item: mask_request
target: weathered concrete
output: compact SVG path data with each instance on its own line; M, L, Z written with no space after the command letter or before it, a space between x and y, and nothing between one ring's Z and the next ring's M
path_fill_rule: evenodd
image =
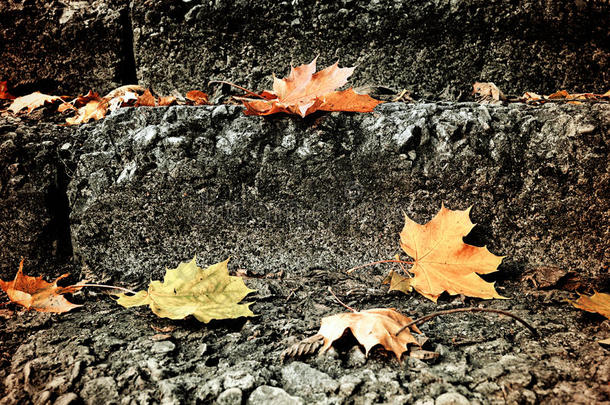
M122 84L135 81L135 76L129 13L126 0L87 0L83 1L39 0L28 1L4 0L0 4L0 80L8 80L10 85L17 88L13 94L20 95L35 91L74 95L93 89L100 92L105 92Z
M599 0L520 1L486 0L441 0L315 1L221 1L196 0L187 2L135 0L132 9L135 57L140 82L166 93L175 89L183 91L204 87L211 79L226 79L254 90L270 89L272 72L281 77L288 73L290 64L308 63L318 54L320 66L328 66L338 59L343 66L359 65L351 81L356 85L386 85L398 89L409 88L417 97L467 100L474 81L493 81L507 93L519 95L526 91L548 93L563 89L605 92L610 81L610 35L607 25L610 3Z
M474 206L470 217L478 224L471 241L488 245L492 252L507 256L501 270L512 275L526 265L554 265L596 276L608 266L609 193L608 132L610 113L609 105L529 107L522 105L491 107L467 103L463 104L384 104L371 114L327 114L304 120L282 117L267 119L243 116L240 108L223 106L127 109L97 124L81 127L77 138L85 139L69 189L72 240L77 259L99 277L140 283L162 275L165 268L195 255L210 264L232 256L232 265L260 274L318 268L342 270L362 263L391 257L399 251L397 233L402 225L402 211L421 222L428 221L444 202L452 210Z
M92 88L102 93L119 85L138 81L163 93L204 88L210 79L227 79L255 90L269 89L271 72L281 76L287 73L290 64L308 63L318 54L321 67L339 60L343 66L359 65L352 82L356 85L385 85L400 90L406 87L418 98L454 100L467 100L473 81L493 81L507 93L521 94L525 91L548 93L561 89L604 92L610 79L610 36L607 26L610 4L602 0L521 1L517 2L472 0L380 1L270 1L147 0L29 1L5 0L0 5L0 80L8 80L18 95L35 90L74 95Z
M69 209L66 188L72 169L69 161L70 149L79 147L70 137L74 130L47 122L39 123L40 116L30 121L10 117L4 113L0 118L0 279L7 280L13 278L18 268L20 257L26 257L25 274L35 273L56 275L59 268L72 262L72 252L68 219Z

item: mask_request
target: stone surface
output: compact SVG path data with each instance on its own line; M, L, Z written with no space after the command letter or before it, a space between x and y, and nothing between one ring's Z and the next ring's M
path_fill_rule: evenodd
M85 140L68 191L71 209L71 231L75 254L80 264L94 273L94 277L139 282L162 277L165 267L173 267L197 254L201 266L232 258L228 268L244 268L256 275L284 271L295 274L307 269L347 269L358 264L393 257L399 250L396 234L402 227L402 211L421 223L430 220L443 203L451 209L465 209L472 205L471 218L478 225L467 240L474 244L487 245L492 253L506 256L499 275L512 278L527 265L553 264L596 278L608 264L609 241L605 232L609 225L608 160L610 109L607 105L545 106L534 108L521 105L489 107L473 104L386 104L371 114L327 114L305 120L282 117L267 119L243 116L239 107L183 107L127 109L97 124L81 127L76 138Z
M71 142L70 135L74 131L48 122L38 123L39 117L29 122L2 114L0 118L0 279L7 280L12 279L17 271L21 257L25 257L24 274L45 275L56 277L66 271L60 269L71 261L72 252L68 219L69 208L66 193L67 184L74 168L66 159L66 151L60 151L61 145Z
M610 9L608 2L591 0L542 2L531 0L517 2L473 0L460 1L440 0L417 2L400 0L321 2L260 0L256 1L218 1L196 0L188 2L135 0L132 9L135 57L140 82L166 93L176 89L182 92L205 86L209 80L224 79L257 90L270 89L272 72L281 77L288 74L290 64L309 63L317 54L322 68L339 60L342 66L359 65L353 78L355 85L386 85L399 90L407 88L419 97L452 99L469 97L473 81L494 81L504 92L521 95L525 91L549 93L562 89L605 92L610 78L610 35L606 25Z
M281 372L283 388L289 393L302 395L310 398L319 393L327 395L332 394L339 389L339 383L327 374L316 369L307 364L296 361L282 368Z
M254 390L248 399L247 404L250 405L299 405L304 404L303 399L296 397L290 395L280 388L268 386L261 386Z
M435 400L434 405L470 405L470 401L467 398L460 394L455 392L450 392L439 395Z
M221 393L216 400L216 404L221 405L242 405L242 391L238 388L229 388Z
M131 39L131 28L126 0L91 0L85 1L35 0L31 1L3 0L0 4L0 81L8 80L10 86L17 87L13 94L21 95L36 91L49 92L53 94L85 94L90 88L104 93L124 83L132 83L136 80Z

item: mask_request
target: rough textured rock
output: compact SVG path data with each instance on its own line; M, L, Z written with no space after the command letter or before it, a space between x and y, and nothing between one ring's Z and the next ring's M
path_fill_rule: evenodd
M130 23L126 0L94 0L80 1L40 0L27 1L17 0L3 0L0 4L0 80L8 80L11 86L17 86L16 95L37 91L50 92L57 94L85 93L90 89L104 92L124 83L136 81L135 76Z
M69 178L74 167L68 162L71 149L79 146L69 137L73 130L47 122L38 123L39 117L32 121L26 121L3 114L0 118L0 279L7 280L13 278L18 268L20 257L26 257L25 274L37 273L57 276L56 270L71 261L72 254L68 216L69 210L66 189Z
M526 265L556 265L596 277L608 266L609 182L608 158L610 109L607 105L549 106L533 108L522 105L488 107L472 103L455 104L384 104L371 114L325 114L304 121L283 117L267 119L243 116L239 108L223 106L128 109L97 124L82 127L76 138L85 139L69 189L73 246L80 263L94 273L94 277L141 283L161 277L166 266L172 267L196 253L202 264L211 264L231 256L230 268L242 268L259 275L284 271L297 274L312 268L343 270L362 263L393 257L399 250L396 233L402 228L402 211L421 223L429 220L444 202L450 209L464 209L472 205L471 219L478 224L469 242L488 246L492 252L507 256L500 272L507 277L521 272Z
M559 89L605 91L610 78L610 38L607 26L610 4L600 0L521 1L517 2L474 0L460 1L440 0L417 2L405 0L353 1L223 1L194 0L186 2L135 0L132 9L135 55L139 81L163 92L174 90L186 91L204 86L211 79L226 79L253 89L269 88L271 73L281 76L288 73L290 64L308 63L318 54L320 65L327 66L339 59L344 66L359 65L352 81L358 85L388 85L397 89L407 88L420 97L453 99L468 97L474 81L494 81L504 92L521 94L525 91L553 92Z

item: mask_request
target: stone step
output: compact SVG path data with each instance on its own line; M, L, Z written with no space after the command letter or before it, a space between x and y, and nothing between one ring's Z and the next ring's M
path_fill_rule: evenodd
M304 120L282 117L264 119L244 116L239 107L220 106L125 109L103 121L80 128L76 138L84 140L68 190L71 211L70 224L75 257L95 276L134 283L161 276L166 268L197 255L203 263L211 264L232 257L231 266L262 275L281 271L298 273L313 268L344 270L363 263L390 258L400 251L397 234L403 225L403 212L421 223L429 221L443 203L452 210L472 207L471 218L478 225L471 238L473 244L487 245L493 253L507 256L501 269L509 276L529 265L553 265L597 276L608 262L608 129L610 105L550 106L536 108L520 105L489 107L472 103L401 104L388 102L370 114L323 114Z
M290 64L308 63L319 54L319 65L325 67L339 60L342 66L359 65L351 81L355 86L384 85L398 90L408 89L418 98L456 100L467 100L474 81L493 81L507 94L522 94L525 90L548 94L557 90L605 92L610 81L610 35L607 26L610 3L602 0L515 1L449 0L401 1L387 0L365 1L281 1L261 0L253 1L97 0L92 2L33 0L28 2L4 1L0 5L0 79L7 80L21 92L38 90L66 94L85 93L91 88L103 93L119 85L137 81L164 94L206 88L209 80L226 79L254 90L270 89L272 72L281 77L288 73Z

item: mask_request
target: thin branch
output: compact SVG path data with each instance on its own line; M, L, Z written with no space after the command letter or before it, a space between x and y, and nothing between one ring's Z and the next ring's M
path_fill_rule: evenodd
M233 87L237 88L247 93L248 94L257 98L261 98L266 100L264 97L249 90L243 87L227 81L215 80L208 82L208 85L216 83L221 84L226 84Z
M396 337L403 331L412 325L419 325L424 323L437 316L444 315L461 312L486 312L495 313L507 316L513 318L521 323L530 330L535 337L540 337L538 331L524 320L518 316L506 311L494 309L473 307L466 308L459 308L441 311L436 312L419 318L407 324L400 329L395 334Z
M95 287L104 288L115 289L123 291L129 293L136 294L138 293L134 291L123 287L114 286L101 284L76 284L75 287Z
M412 265L415 263L411 261L406 261L393 259L389 259L387 260L383 260L369 263L357 266L352 268L348 270L347 271L348 274L358 269L374 265L386 263L395 263L408 264Z
M342 302L335 294L332 290L332 289L329 285L328 289L329 291L340 305L341 305L352 312L358 312L358 311Z

